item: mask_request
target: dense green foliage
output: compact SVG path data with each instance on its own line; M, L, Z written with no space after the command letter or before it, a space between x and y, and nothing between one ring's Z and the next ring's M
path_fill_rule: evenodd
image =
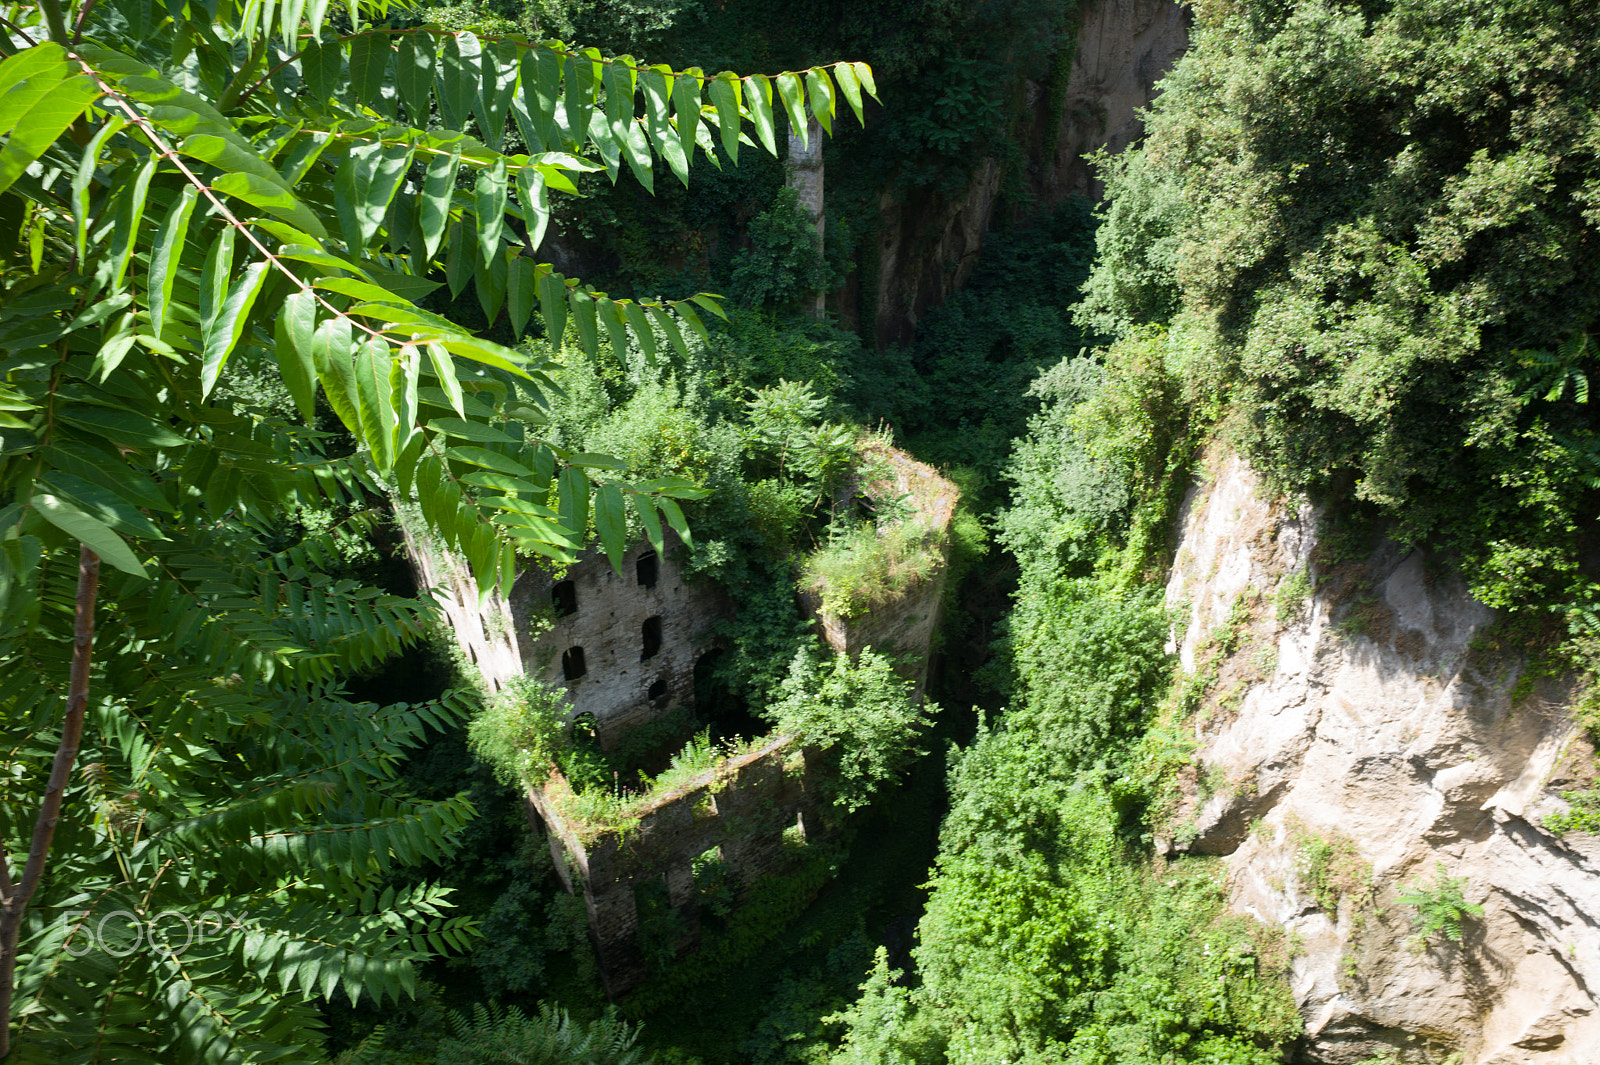
M1429 540L1458 551L1477 595L1489 605L1514 609L1593 596L1593 577L1580 572L1581 542L1600 500L1600 441L1587 385L1596 363L1585 333L1600 315L1596 252L1600 205L1600 158L1594 149L1598 14L1592 4L1412 0L1365 4L1309 3L1201 5L1193 50L1165 84L1144 146L1110 163L1110 209L1086 321L1122 331L1141 324L1171 325L1171 349L1189 397L1203 409L1226 409L1258 466L1288 488L1352 494L1381 505L1408 538Z
M394 999L411 992L417 960L466 946L472 922L443 915L445 891L402 871L446 856L473 810L463 794L420 800L395 780L396 764L431 730L459 725L458 703L376 706L346 698L348 680L416 642L427 607L342 578L348 524L387 489L415 505L426 531L463 556L485 591L512 579L522 552L569 559L592 528L613 556L632 521L661 547L664 525L690 536L677 501L702 494L686 477L621 481L617 459L562 450L523 429L543 423L548 367L418 305L443 284L458 298L470 284L488 323L505 314L514 335L537 316L554 349L569 334L585 353L680 351L715 302L616 301L534 259L550 219L549 191L575 193L574 175L631 171L648 187L658 155L681 182L697 154L739 151L741 125L774 153L773 111L825 121L873 89L865 65L745 81L603 58L598 52L385 19L388 5L149 5L46 2L14 12L0 63L0 293L0 618L6 756L0 922L0 1046L18 1060L253 1061L309 1052L321 997Z
M888 658L866 648L853 663L846 655L835 655L820 663L807 651L798 652L785 679L776 692L776 701L764 710L782 730L837 757L837 777L830 781L833 801L844 813L863 807L879 787L896 776L917 753L910 740L925 729L938 706L921 705L913 698L912 683L896 675Z

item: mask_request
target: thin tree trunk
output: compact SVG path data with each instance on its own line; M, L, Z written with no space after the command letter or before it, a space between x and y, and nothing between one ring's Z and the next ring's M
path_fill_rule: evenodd
M80 546L75 610L74 643L68 696L61 738L33 834L31 848L19 883L11 882L9 856L0 849L0 894L4 894L0 911L0 1059L10 1052L10 1022L18 944L24 912L40 881L61 810L63 795L78 753L89 692L90 665L94 633L94 614L101 559L85 546Z

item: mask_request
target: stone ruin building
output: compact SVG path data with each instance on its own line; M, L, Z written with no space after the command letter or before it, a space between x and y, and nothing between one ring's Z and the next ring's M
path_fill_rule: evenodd
M466 565L405 526L406 542L422 585L433 588L459 644L491 690L497 690L521 673L568 692L574 721L588 719L603 748L610 749L624 736L680 707L694 708L696 667L716 651L715 624L733 613L733 604L718 586L685 580L675 559L682 546L669 532L664 554L643 542L625 552L619 573L599 551L589 551L557 575L532 562L516 579L508 599L493 594L482 603ZM787 736L773 733L743 745L734 754L667 791L647 794L626 809L624 823L594 824L571 812L575 793L559 771L526 795L535 832L543 830L565 888L583 898L606 992L614 998L641 984L649 968L641 940L641 898L671 911L672 951L683 953L697 945L703 921L695 868L717 867L737 885L740 900L764 877L789 872L799 851L830 830L821 788L826 759ZM811 614L817 636L838 653L855 655L867 645L902 656L900 668L922 694L944 586L945 536L954 511L957 490L933 469L885 446L875 446L891 481L881 489L911 498L940 553L933 574L862 616L846 619L825 613L816 594L797 595L797 609Z

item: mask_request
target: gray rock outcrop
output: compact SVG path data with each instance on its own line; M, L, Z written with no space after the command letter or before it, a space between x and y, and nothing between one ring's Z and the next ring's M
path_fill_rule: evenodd
M1577 1065L1600 1060L1600 839L1584 833L1555 834L1542 827L1543 817L1565 807L1558 792L1593 770L1591 752L1566 711L1572 694L1557 680L1519 686L1519 657L1484 639L1495 613L1473 600L1448 568L1390 541L1339 559L1319 537L1325 516L1268 502L1250 470L1238 458L1222 457L1184 505L1181 541L1167 598L1187 621L1173 639L1185 669L1211 681L1194 728L1199 752L1161 845L1170 852L1225 854L1232 908L1284 929L1293 957L1293 988L1307 1025L1303 1059L1346 1065L1373 1059L1482 1065ZM1398 900L1417 885L1438 887L1439 863L1484 915L1460 920L1461 939L1418 933L1416 907Z

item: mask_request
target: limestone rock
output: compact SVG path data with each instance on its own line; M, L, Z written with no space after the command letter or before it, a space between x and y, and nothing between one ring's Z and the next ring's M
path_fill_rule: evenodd
M1557 793L1567 766L1585 761L1588 749L1563 708L1570 693L1549 684L1529 698L1513 699L1520 663L1489 655L1472 642L1495 615L1422 553L1386 542L1364 557L1337 559L1318 539L1325 516L1268 501L1251 471L1238 458L1220 458L1206 484L1190 492L1167 597L1185 620L1172 642L1186 670L1214 677L1196 729L1198 768L1173 819L1167 849L1227 855L1231 906L1286 930L1294 953L1292 985L1307 1025L1306 1060L1344 1065L1395 1052L1402 1061L1431 1062L1459 1052L1462 1065L1600 1062L1600 840L1585 834L1555 835L1541 828L1541 817L1564 806ZM1486 913L1463 921L1461 941L1415 934L1414 908L1397 901L1416 881L1433 886L1439 862Z

